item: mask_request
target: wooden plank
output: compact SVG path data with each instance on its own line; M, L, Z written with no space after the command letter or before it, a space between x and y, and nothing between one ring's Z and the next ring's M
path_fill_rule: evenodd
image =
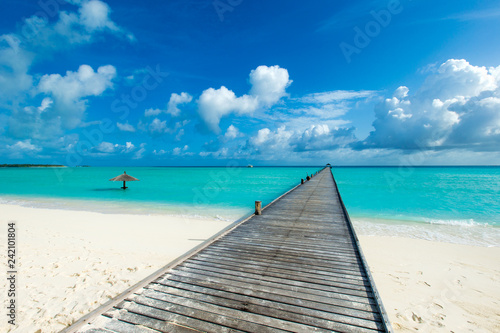
M210 324L226 327L236 330L240 330L248 332L277 333L290 332L289 330L283 330L255 323L251 321L230 317L211 311L195 308L186 304L179 304L146 297L142 295L135 295L132 304L136 304L168 313L173 313L183 317L194 319L207 323L208 325L204 326L204 331L209 331ZM211 332L219 332L217 329Z
M365 304L343 301L338 305L331 302L327 304L323 303L290 297L256 291L252 291L221 285L217 286L211 285L207 287L201 287L195 284L183 283L179 283L168 281L161 283L150 284L148 288L170 293L176 294L176 292L185 291L202 292L208 295L217 296L230 299L243 300L246 298L249 303L254 302L254 304L264 304L261 302L268 302L265 304L273 304L269 307L277 307L277 304L284 305L299 306L328 313L341 314L345 314L357 318L373 320L381 320L374 306Z
M246 321L250 321L258 324L268 326L287 331L296 332L310 332L314 327L309 326L267 316L248 312L243 308L239 310L233 309L226 307L212 304L199 300L189 299L182 297L160 293L150 289L146 289L143 293L144 297L146 297L160 301L164 301L176 304L181 304L196 309L203 310L208 312L217 313L223 316L230 317ZM316 332L330 333L331 331L319 328L316 328Z
M332 330L343 330L357 328L361 331L366 330L378 330L382 328L380 317L366 312L349 309L336 308L341 314L334 312L325 312L311 309L304 307L299 307L283 303L249 297L242 297L238 295L230 293L223 293L211 292L206 291L201 293L180 289L157 285L152 285L154 291L160 292L163 297L177 296L194 300L200 300L207 303L224 307L285 320L306 325ZM220 297L222 293L226 297Z
M317 275L313 274L306 275L295 272L292 275L288 269L274 269L267 266L247 265L233 265L227 261L205 260L199 261L192 258L190 260L183 263L183 266L188 267L195 267L202 269L218 268L231 270L235 272L252 273L256 272L264 276L269 276L282 279L286 278L290 280L329 286L350 289L361 290L365 290L368 288L372 288L368 285L360 284L345 283L343 279L320 279Z
M284 236L274 235L270 238L266 237L261 233L257 233L251 234L247 232L240 232L236 233L231 233L231 235L226 236L226 239L230 239L239 240L243 242L251 242L260 241L264 244L286 245L286 246L304 249L311 251L319 251L328 253L332 251L342 252L343 255L351 257L357 258L356 252L352 249L347 249L344 247L335 246L335 244L331 242L324 243L324 245L320 244L322 243L306 244L304 243L302 238L295 240L289 235Z
M304 241L308 241L314 238L304 235L296 236L289 234L280 235L275 233L271 235L271 236L261 232L243 232L234 234L234 238L239 237L244 243L245 239L254 240L261 240L265 243L286 243L291 246L303 247L309 245ZM326 251L334 251L340 254L351 257L356 257L357 253L354 248L348 247L344 244L340 244L331 238L324 242L316 238L313 243L309 242L311 246L307 248L312 250L316 249Z
M168 332L173 332L178 329L188 329L197 332L204 332L208 331L225 333L232 332L244 332L236 329L211 323L205 320L201 320L184 315L180 315L175 313L169 312L162 309L157 309L151 306L147 306L133 302L123 302L117 309L104 314L105 315L111 315L113 318L130 322L133 321L137 323L144 318L148 318L153 323L142 322L141 325ZM128 317L132 315L135 317Z
M309 290L297 287L289 286L283 286L279 284L256 280L250 281L246 279L237 280L189 273L177 272L180 274L171 274L167 275L163 278L156 280L157 283L162 283L167 280L183 282L188 282L195 280L200 280L205 281L214 285L225 285L246 288L249 290L253 290L272 293L321 302L329 303L331 299L339 299L354 302L370 304L374 304L375 300L371 297L362 297L339 293L332 293L315 290Z
M166 322L149 316L149 312L144 313L144 315L126 311L112 310L103 314L103 316L106 316L118 321L123 322L144 328L155 330L160 332L179 333L198 333L202 331L191 328L184 326L179 325L175 323L170 322Z
M302 263L306 262L322 266L326 266L340 270L341 270L347 273L352 272L360 272L361 261L357 262L350 262L337 259L339 257L333 255L328 258L323 256L316 256L318 257L303 255L298 251L290 251L283 249L270 249L262 247L244 245L236 246L232 245L228 246L224 244L218 244L217 246L213 246L213 248L223 252L228 252L241 254L245 253L253 256L267 258L278 258L282 261L297 262Z
M227 283L238 282L245 283L250 285L267 286L272 288L276 288L288 290L293 290L298 292L327 297L350 296L360 298L367 298L372 297L371 293L367 290L363 292L338 288L318 286L309 286L298 283L294 283L281 279L273 280L269 278L246 277L241 275L228 275L223 273L219 273L207 271L193 270L183 270L177 269L171 271L167 276L175 275L187 277L195 277L208 279L213 281L218 280L223 280Z
M315 258L325 258L328 260L336 260L348 262L353 262L357 264L362 261L354 254L348 255L338 253L335 248L331 248L322 250L317 249L313 249L305 244L302 247L298 246L289 245L285 242L278 243L274 242L274 243L264 241L260 241L256 239L251 240L242 238L238 239L233 239L228 237L223 240L225 241L220 244L231 245L240 245L242 244L253 247L263 248L276 251L276 250L285 251L292 253L300 252L301 256L311 256Z
M157 333L161 331L139 326L115 319L109 318L105 316L100 316L97 324L101 326L102 328L116 332L123 333Z
M358 296L365 296L371 289L359 287L355 288L349 286L349 288L329 285L300 280L296 279L292 274L289 274L278 277L269 274L265 274L262 272L252 272L236 271L231 269L218 267L214 267L214 265L203 266L192 262L186 262L177 266L175 270L179 270L192 273L201 272L209 272L227 276L236 276L259 280L260 281L266 281L285 284L290 286L307 288L333 292L342 292Z
M286 239L289 238L293 240L298 240L303 243L306 240L314 240L313 244L315 243L325 245L336 245L340 251L347 251L351 253L356 250L351 246L354 242L348 234L348 231L344 230L342 233L338 232L334 233L320 232L305 232L301 230L300 231L291 229L292 230L285 231L278 227L276 228L266 226L259 228L258 233L254 233L250 230L246 231L241 229L242 233L258 237L260 235L267 238L269 237L276 238L281 237Z
M329 304L342 304L342 302L347 302L350 304L360 304L352 307L371 306L375 304L375 300L372 298L362 298L348 295L336 294L330 297L301 292L293 289L288 289L276 288L263 285L249 285L242 282L227 280L215 279L197 278L194 276L186 277L175 275L171 275L162 280L155 282L162 284L167 284L171 281L203 286L214 288L221 290L227 290L227 288L235 288L240 290L244 290L248 292L259 292L270 293L276 295L289 297L301 300L305 300Z
M274 260L288 265L289 264L308 265L317 266L330 269L337 272L341 272L348 275L359 275L363 270L358 267L346 267L343 265L326 260L315 259L311 258L305 258L294 256L288 256L282 255L278 256L271 254L267 254L263 251L242 248L236 249L232 248L228 248L221 246L214 246L206 252L210 254L212 250L217 250L220 252L227 252L236 253L240 256L245 257L258 257L263 259Z
M326 240L339 235L338 240L347 243L351 241L349 230L344 227L340 228L337 228L318 225L306 226L302 226L291 218L290 218L288 224L284 223L280 224L275 224L268 221L263 221L260 225L259 232L269 232L280 234L298 234L313 235L317 238ZM255 227L259 226L259 222L255 222ZM251 229L250 225L247 230L253 229L253 225ZM245 227L240 230L245 231ZM285 210L282 214L286 214ZM310 229L314 227L314 230ZM295 225L292 224L295 222Z
M244 253L235 253L228 251L223 250L210 247L201 253L196 256L197 258L202 257L220 256L228 258L235 258L233 259L245 258L246 260L250 260L273 263L282 263L285 261L280 258L275 257L271 258L258 256L249 255ZM327 272L334 272L337 270L335 268L325 267L326 265L322 264L318 265L314 263L303 261L294 264L293 262L287 261L286 265L290 267L302 267L307 268L308 266L311 270L315 270ZM353 274L353 279L359 279L361 275L357 274ZM363 271L360 279L366 279Z
M242 245L238 245L235 243L224 242L219 244L219 248L223 248L223 251L231 252L236 250L242 250L257 253L261 253L263 257L271 255L274 257L278 256L285 258L298 258L309 261L312 260L316 261L317 260L329 263L333 261L338 265L335 266L346 268L344 269L358 268L362 263L360 259L356 258L349 258L333 252L329 254L306 252L299 249L295 249L277 246L268 246L264 244L261 245L246 243Z
M265 299L273 300L278 302L291 304L294 305L310 305L309 307L329 312L331 307L340 307L349 308L362 311L371 312L377 312L373 304L362 303L338 299L329 299L327 304L319 299L310 298L308 299L296 297L292 295L269 292L265 292L258 290L252 290L236 286L215 284L201 280L192 280L180 282L176 280L163 280L160 284L165 286L191 290L192 289L201 290L210 289L225 292L250 296ZM157 284L150 284L149 287Z
M262 244L262 246L257 246L253 245L249 242L250 243L243 242L239 243L229 242L220 242L210 247L213 248L219 247L232 248L241 248L245 249L246 248L268 252L273 250L272 247L273 246ZM332 248L329 254L323 254L319 252L315 254L312 252L302 252L298 249L294 250L294 249L289 250L290 254L289 255L293 256L298 253L303 257L310 257L314 258L315 257L321 259L321 258L332 259L336 259L331 256L335 256L338 258L342 258L343 252L338 252L337 254L337 249ZM345 259L350 259L356 256L348 255ZM285 251L288 249L285 246L283 249L283 254L286 255ZM311 241L313 240L307 237L307 241ZM276 247L273 248L276 249Z
M190 258L188 262L194 262L206 265L223 265L227 267L230 267L235 270L241 270L262 271L266 274L271 274L275 273L280 274L290 274L290 267L283 268L282 266L275 266L273 265L255 261L233 259L231 258L221 258L213 256L201 258ZM370 287L369 283L363 280L346 279L341 275L338 277L332 274L328 275L319 273L315 271L307 270L293 269L294 276L298 279L305 279L312 282L316 281L319 283L323 283L328 285L347 286L365 286Z

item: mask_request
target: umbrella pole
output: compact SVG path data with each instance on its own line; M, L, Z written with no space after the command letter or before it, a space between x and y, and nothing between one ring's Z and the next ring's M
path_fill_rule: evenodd
M126 186L126 181L123 181L123 185L122 189L126 190L124 189L128 188Z

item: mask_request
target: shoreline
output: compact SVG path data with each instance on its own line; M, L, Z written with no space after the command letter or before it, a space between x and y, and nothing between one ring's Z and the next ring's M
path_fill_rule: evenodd
M95 212L24 207L18 205L0 204L0 223L4 226L0 230L0 239L6 239L7 223L14 220L18 229L17 247L19 264L18 295L18 327L15 332L51 332L60 330L197 245L231 223L223 220L165 215L104 214ZM500 247L485 247L446 243L411 238L362 235L354 222L362 248L392 324L396 332L412 332L429 330L441 332L472 330L478 332L500 330L497 304L500 300L500 291L496 283L500 278ZM5 321L0 323L0 330L10 332L14 331ZM6 248L0 245L2 260L6 262ZM0 291L5 294L6 282L2 282Z
M158 202L152 202L103 200L75 198L40 197L36 196L8 195L4 194L0 196L0 205L10 205L38 209L61 210L72 212L83 212L98 213L108 215L114 215L119 214L139 216L169 216L175 218L214 219L221 220L227 222L232 222L246 215L252 213L252 209L246 209L231 207L226 207L203 205L196 207L186 204L182 204ZM227 212L225 216L218 215L222 211Z
M91 212L109 215L122 214L138 216L166 216L183 219L187 218L215 220L219 220L230 223L251 214L253 210L247 207L225 207L213 205L206 205L196 206L185 204L155 202L100 200L76 198L60 198L14 195L2 194L0 198L0 205L10 205L31 208L64 210L70 212ZM361 216L350 214L351 219L358 235L375 236L386 236L403 237L456 244L490 247L500 247L500 225L476 222L470 219L450 220L428 218L410 219Z
M411 239L435 242L483 247L493 247L500 248L500 227L492 225L485 225L477 223L432 223L419 221L399 220L396 219L392 220L376 218L356 217L351 217L354 227L358 236L380 236L401 237Z

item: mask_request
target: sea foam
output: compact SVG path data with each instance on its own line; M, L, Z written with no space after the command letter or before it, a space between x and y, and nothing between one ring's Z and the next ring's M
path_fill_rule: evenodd
M353 223L357 234L371 236L383 236L406 237L426 240L452 243L476 246L493 247L500 247L500 227L490 225L483 223L477 223L472 220L443 220L427 219L427 222L378 219L360 218L353 218Z

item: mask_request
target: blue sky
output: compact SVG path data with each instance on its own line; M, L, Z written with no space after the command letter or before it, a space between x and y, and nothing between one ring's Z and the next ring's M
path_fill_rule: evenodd
M399 165L500 164L500 34L500 6L497 2L403 0L346 2L342 1L257 1L241 0L189 1L129 1L70 0L8 1L0 2L0 163L53 163L69 165L225 165L231 161L244 165L320 165L328 162L339 165Z

